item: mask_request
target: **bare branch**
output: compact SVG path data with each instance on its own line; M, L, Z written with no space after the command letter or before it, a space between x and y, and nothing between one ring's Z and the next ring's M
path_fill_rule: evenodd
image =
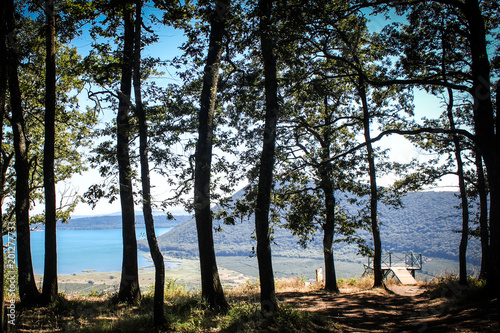
M354 152L364 147L369 143L373 143L379 141L384 137L391 134L408 135L415 135L425 133L457 134L462 135L466 137L475 142L476 140L475 135L463 129L449 130L437 128L418 128L420 129L408 130L391 129L382 132L378 135L369 141L361 143L358 145L348 150L329 159L328 161L336 160Z

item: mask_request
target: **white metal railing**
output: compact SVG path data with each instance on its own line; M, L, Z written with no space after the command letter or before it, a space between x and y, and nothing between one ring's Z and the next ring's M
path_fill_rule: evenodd
M404 267L408 269L415 270L422 270L422 254L416 254L412 252L406 253L403 255L397 255L391 252L387 252L386 254L382 256L381 261L381 267L387 269L393 267ZM373 269L373 257L368 257L368 263L367 268Z

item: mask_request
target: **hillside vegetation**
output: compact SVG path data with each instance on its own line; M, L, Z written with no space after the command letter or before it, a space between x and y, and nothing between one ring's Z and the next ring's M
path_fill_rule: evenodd
M421 253L425 256L458 260L458 250L460 239L460 234L455 232L461 228L460 211L455 208L460 202L453 192L419 192L409 194L403 198L404 207L399 209L390 208L381 204L379 209L383 250L395 252L410 252ZM225 225L218 221L214 221L214 229L218 230L214 235L215 249L218 256L251 256L256 245L254 234L254 221L252 217L237 222L233 225ZM162 251L170 256L181 258L198 257L196 228L194 219L190 219L178 225L158 239ZM322 258L322 235L318 234L305 250L296 243L298 239L287 230L275 226L274 235L274 243L272 248L274 256L306 258ZM480 242L476 239L472 239L467 250L469 263L480 264ZM352 256L356 251L353 245L339 243L335 245L336 259L341 260L346 256ZM360 230L359 234L369 242L371 238L367 231ZM139 249L148 250L146 241L139 241ZM348 205L347 202L341 204ZM237 193L235 197L241 194Z

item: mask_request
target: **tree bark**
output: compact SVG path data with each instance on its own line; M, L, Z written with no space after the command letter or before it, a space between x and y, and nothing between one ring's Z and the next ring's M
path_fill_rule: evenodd
M46 72L45 83L46 87L45 96L45 135L44 150L43 173L45 196L45 251L44 276L42 294L42 301L45 305L56 299L58 293L57 272L56 217L56 197L54 165L55 155L55 123L56 101L56 64L55 25L54 0L47 0L45 8L46 22Z
M225 31L225 19L229 6L229 1L224 2L220 1L212 14L210 36L206 65L204 69L203 86L200 99L198 138L196 151L194 197L195 216L197 229L200 260L202 296L214 310L225 312L228 308L228 304L225 298L217 267L213 237L213 228L210 193L210 179L212 155L214 112L217 94L217 87L222 51L223 36Z
M478 180L477 181L477 188L480 204L480 208L479 225L480 229L481 251L482 256L481 259L481 266L479 278L486 281L490 281L487 279L489 264L489 247L488 212L488 205L486 185L483 167L482 158L479 152L475 148L475 161L477 173ZM491 287L487 285L487 288Z
M459 136L453 133L452 137L455 147L454 152L457 165L457 172L459 183L459 188L461 197L462 213L462 228L461 239L459 247L459 283L463 285L467 285L467 271L466 254L469 232L469 216L468 201L465 183L463 165L461 154L461 148ZM450 127L453 132L456 128L453 113L453 93L451 88L447 88L449 99L447 109L447 115Z
M140 151L141 176L143 196L143 212L148 243L155 268L154 304L153 307L154 325L158 327L162 326L166 321L164 310L164 298L165 268L163 256L159 248L154 228L154 220L152 211L151 198L150 172L148 158L148 132L146 116L146 112L143 106L141 92L141 36L142 14L142 0L136 0L136 8L134 52L134 72L133 76L134 86L136 113L139 121Z
M324 130L323 139L320 143L321 145L321 162L319 166L320 181L320 185L325 197L326 220L323 225L323 244L325 271L325 290L331 292L338 293L339 289L337 283L334 260L333 249L333 242L335 227L335 211L336 201L335 197L332 170L332 163L330 160L330 153L332 132L330 127L331 123L327 116L325 116L325 123L328 127ZM328 106L326 98L325 99L325 113Z
M374 267L374 287L381 287L383 282L383 276L381 266L382 249L381 240L378 222L378 193L376 179L375 157L371 141L370 128L370 117L367 100L366 91L364 80L360 77L359 87L359 91L362 102L364 136L367 149L367 159L369 166L370 190L370 209L371 225L374 247L374 258L373 263Z
M123 260L120 286L119 293L119 300L137 304L141 297L138 276L137 245L135 227L135 220L134 203L132 183L132 171L130 163L129 148L129 139L131 128L129 121L131 88L133 61L134 39L134 24L133 11L130 3L126 2L123 6L124 24L124 40L122 66L121 88L117 118L117 158L119 171L120 198L122 214Z
M333 242L335 223L335 207L336 203L333 186L331 179L331 176L327 169L330 167L330 162L321 166L322 169L321 174L321 187L325 196L326 220L323 226L323 245L325 269L325 290L331 292L338 293L339 289L337 283L334 261L333 248Z
M263 145L260 161L258 188L255 216L256 233L257 241L257 253L261 291L261 311L266 312L274 312L278 310L278 302L276 298L270 241L269 220L269 215L273 178L273 174L275 154L276 130L279 110L278 99L278 91L276 59L273 48L275 44L271 35L271 20L273 0L259 0L258 5L260 25L262 61L264 65L266 110L265 111L265 119Z
M19 87L18 72L18 54L17 35L14 16L14 5L13 0L6 0L7 31L9 36L7 48L8 70L8 74L11 110L11 122L14 140L16 183L15 209L16 217L17 241L18 277L20 299L23 306L29 306L37 304L40 294L36 286L33 270L31 252L29 214L29 198L30 194L29 183L29 170L28 149L29 143L26 137L24 116L22 105L22 95Z

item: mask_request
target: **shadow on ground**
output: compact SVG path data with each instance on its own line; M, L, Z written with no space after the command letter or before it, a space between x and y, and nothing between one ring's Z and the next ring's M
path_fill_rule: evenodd
M305 293L280 293L279 297L283 303L290 303L296 308L316 313L330 318L341 326L343 331L348 332L486 332L498 332L499 328L495 317L496 301L482 297L464 302L455 297L430 298L423 289L413 286L404 287L396 286L389 289L380 288L356 292L335 294L331 294L322 290Z

